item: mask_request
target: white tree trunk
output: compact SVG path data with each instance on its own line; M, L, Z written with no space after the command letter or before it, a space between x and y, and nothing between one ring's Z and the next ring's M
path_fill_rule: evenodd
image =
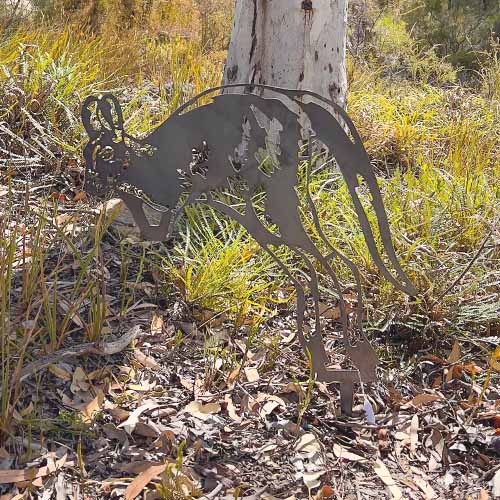
M295 89L308 89L330 98L345 108L347 85L345 60L346 48L347 0L236 0L235 18L231 41L223 80L224 84L237 83L259 83Z

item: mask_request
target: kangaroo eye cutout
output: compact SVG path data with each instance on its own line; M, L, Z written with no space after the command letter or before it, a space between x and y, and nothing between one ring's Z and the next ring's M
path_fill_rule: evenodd
M114 159L115 157L115 153L114 149L110 146L106 146L100 150L99 154L102 159L106 161L110 161Z

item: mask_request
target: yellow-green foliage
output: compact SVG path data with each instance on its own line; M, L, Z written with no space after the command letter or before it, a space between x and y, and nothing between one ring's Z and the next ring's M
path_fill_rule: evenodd
M133 24L127 29L120 25L124 9L114 9L115 2L111 1L101 3L98 10L100 29L92 31L89 16L97 15L92 9L84 8L64 11L59 18L54 14L51 22L46 25L29 21L21 25L0 43L0 95L2 99L2 117L17 135L29 137L29 130L34 127L45 134L47 139L71 154L78 154L83 136L79 118L79 109L84 97L98 92L113 91L128 100L131 132L136 133L146 132L188 98L205 88L219 84L222 72L222 59L219 53L206 53L197 34L198 24L193 5L180 1L155 3L141 28Z
M457 173L468 171L494 170L498 168L499 148L496 132L500 124L498 105L479 95L457 86L444 89L432 86L374 79L364 79L361 86L354 81L351 86L349 108L365 141L365 145L375 160L384 166L406 166L424 162L441 164L447 169Z
M69 28L60 30L36 29L32 31L17 31L0 45L0 64L3 70L0 74L0 94L2 101L2 119L9 123L13 132L21 136L29 135L28 131L37 125L40 133L44 127L49 141L61 142L69 149L74 149L79 123L76 113L82 100L85 96L104 88L111 83L111 74L104 71L101 66L104 49L103 43L96 39L88 39L72 34Z
M401 78L428 83L442 84L456 81L456 73L450 63L438 56L434 48L423 46L413 39L404 20L392 14L385 14L375 23L373 31L374 37L374 46L370 56L375 60L377 69L382 72L389 72L397 75Z
M273 262L269 256L260 250L256 242L250 239L244 229L224 219L214 210L199 207L187 208L187 223L173 254L170 259L163 259L166 275L175 280L187 302L215 312L224 312L241 323L253 315L259 316L269 311L267 305L276 300L272 297L282 284L283 278L277 273ZM277 275L275 280L269 280L270 275Z
M497 131L500 124L499 104L469 90L456 86L447 88L375 78L373 74L362 80L362 85L352 81L349 104L349 110L382 177L381 186L397 244L407 268L420 289L430 296L446 288L465 266L464 256L472 254L480 245L482 240L499 216L500 210L500 152ZM475 278L464 281L464 287L455 288L455 299L479 292L486 294L492 291L491 287L479 288L486 271L481 265L471 271ZM485 267L495 266L499 256L492 254ZM437 272L438 267L446 269L444 273Z

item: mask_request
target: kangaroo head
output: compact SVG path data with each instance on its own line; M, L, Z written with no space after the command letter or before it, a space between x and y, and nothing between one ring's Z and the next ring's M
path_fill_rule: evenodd
M122 132L123 128L123 120L120 105L111 94L98 97L92 96L86 99L82 108L82 120L90 141L86 145L84 152L86 167L86 190L91 193L102 196L115 191L120 182L122 169L126 168L127 153Z
M144 154L150 155L151 153L143 142L134 138L125 132L122 109L116 97L110 94L106 94L98 97L91 96L86 99L82 108L82 120L90 140L85 147L84 154L86 165L86 188L88 192L99 196L112 195L119 195L120 191L125 190L130 177L128 169L133 159Z

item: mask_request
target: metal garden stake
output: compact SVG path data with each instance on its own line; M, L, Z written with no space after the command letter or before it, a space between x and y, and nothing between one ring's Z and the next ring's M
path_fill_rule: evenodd
M112 94L87 98L83 105L82 119L90 140L84 149L87 191L100 196L116 196L123 199L146 239L158 241L166 239L184 208L190 204L203 203L240 223L272 258L293 283L297 296L297 330L301 345L310 354L314 373L319 381L340 384L342 412L351 414L354 387L360 380L365 383L376 381L377 355L364 334L362 324L363 307L360 274L355 264L335 248L327 237L310 192L310 183L313 155L330 155L345 181L371 257L386 279L399 289L413 296L415 290L396 257L386 213L377 181L358 133L345 111L330 101L312 92L255 85L250 87L266 93L266 97L253 94L213 93L249 85L235 84L206 90L183 105L145 139L137 139L126 133L120 104ZM329 277L338 295L343 343L347 356L358 370L330 369L321 331L319 282L315 261ZM358 302L354 326L349 316L342 289L332 264L334 258L348 267L357 284ZM307 286L278 256L275 249L283 245L292 250L308 271ZM300 210L301 204L298 189L301 160L306 160L303 204L310 218L308 227L314 227L317 243L313 242L304 225ZM382 248L378 247L370 222L357 192L358 187L367 190L375 217ZM314 331L306 336L304 329L307 288L314 303ZM148 205L161 214L159 225L150 225L143 206ZM393 272L385 265L385 259L392 265ZM237 197L240 203L230 203ZM199 104L204 97L206 104Z

